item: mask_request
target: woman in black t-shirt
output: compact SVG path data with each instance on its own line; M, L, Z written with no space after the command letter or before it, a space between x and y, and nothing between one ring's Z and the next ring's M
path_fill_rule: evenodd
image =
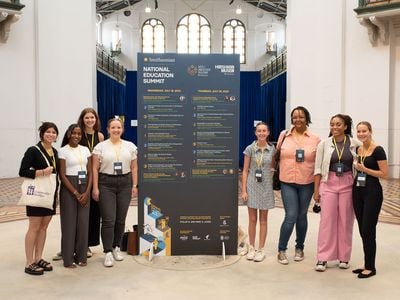
M26 208L26 213L29 219L29 225L28 230L25 236L25 252L26 258L25 273L32 275L42 275L44 271L53 271L52 265L42 258L46 237L47 228L53 216L56 212L56 203L57 193L55 190L53 205L52 209L28 206ZM58 155L57 151L52 145L56 141L58 134L58 128L53 122L44 122L39 129L40 142L36 146L28 147L21 162L19 173L21 177L34 178L42 176L49 176L52 174L58 174L59 166Z
M100 120L96 111L92 108L85 108L81 113L78 120L78 124L83 130L82 134L82 138L79 144L89 148L90 152L92 152L95 146L100 142L104 141L104 135L100 131ZM91 247L96 246L100 244L100 213L99 209L98 202L92 199L91 197L90 202L89 227L88 238L88 246ZM87 256L90 257L93 255L89 247L88 250Z
M383 196L382 187L378 179L388 177L388 167L386 155L384 149L380 146L375 144L372 140L372 128L370 122L362 121L357 126L357 138L364 144L357 149L358 161L356 165L357 173L353 186L353 205L363 244L364 256L364 267L353 270L353 273L358 274L358 278L367 278L376 275L375 261L376 251L376 227L383 200Z

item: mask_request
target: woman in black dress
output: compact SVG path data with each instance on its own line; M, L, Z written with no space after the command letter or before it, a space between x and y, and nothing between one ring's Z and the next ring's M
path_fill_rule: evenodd
M357 138L364 144L357 149L358 161L356 165L357 173L353 186L353 205L359 229L363 244L364 256L364 267L353 270L353 273L358 274L358 278L367 278L376 275L375 261L376 253L376 227L383 200L383 196L382 187L378 179L388 177L388 166L385 151L381 146L375 144L372 139L372 128L370 122L362 121L357 126Z
M55 192L53 205L53 209L27 206L26 213L29 219L29 226L25 238L25 250L26 258L25 273L33 275L42 275L44 271L52 271L53 268L49 262L45 261L42 257L46 239L47 227L56 211L56 201L57 193ZM25 153L20 166L19 175L22 177L34 178L40 176L48 176L53 173L57 174L59 167L58 157L56 149L51 146L56 141L58 134L58 128L54 123L48 122L44 122L39 128L40 142L35 146L29 147Z
M83 129L80 145L88 147L91 153L98 143L104 141L104 135L100 131L100 122L97 112L92 108L85 108L81 113L79 117L78 122L79 127ZM90 203L89 227L88 238L88 246L91 247L96 246L100 244L100 213L99 209L98 202L91 198ZM90 257L93 255L89 247L88 250L87 256Z

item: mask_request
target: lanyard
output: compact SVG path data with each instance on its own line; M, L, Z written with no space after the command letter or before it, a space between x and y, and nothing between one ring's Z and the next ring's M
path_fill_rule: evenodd
M92 135L91 144L88 137L85 131L85 136L87 140L89 150L91 151L89 152L92 152L94 147L94 136L96 132L95 131Z
M51 159L51 163L55 171L57 171L56 164L56 162L54 152L52 149L51 152L46 149L43 144L42 142L42 147L43 147L50 158Z
M120 141L118 146L116 146L109 140L115 153L116 157L116 162L120 162L120 154L121 150L122 142Z
M254 147L256 159L256 164L258 168L261 168L263 163L263 159L264 149L258 148L261 150L261 154L260 156L259 154L257 158L257 142L256 144L255 142Z
M80 164L81 172L83 169L83 163L82 156L79 145L78 148L77 146L79 153L79 157L77 154L76 156L76 151L73 150L77 148L75 148L71 147L68 143L68 146L70 149L73 155L77 158L78 158Z
M363 146L363 151L361 155L360 156L360 160L361 164L365 164L364 163L366 157L366 153L367 154L371 147L372 142L371 142L367 150L365 152L365 148Z
M340 150L342 151L339 151L336 143L336 141L333 137L333 142L335 146L336 154L337 152L339 163L340 161L344 151L346 140L346 136L345 136L342 149Z

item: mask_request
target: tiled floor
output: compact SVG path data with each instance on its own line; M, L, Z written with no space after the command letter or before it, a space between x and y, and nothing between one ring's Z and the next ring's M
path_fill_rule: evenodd
M0 223L10 221L17 220L25 218L25 208L16 205L20 196L20 186L22 182L22 178L9 178L5 179L0 179ZM381 180L384 192L384 201L380 216L380 221L389 223L400 224L400 179L390 179L388 180ZM282 204L279 192L276 192L276 205L282 208ZM239 198L241 193L241 182L239 182ZM136 199L133 199L132 205L136 205ZM239 204L242 205L241 199L239 199Z
M330 262L328 270L323 273L314 271L316 256L319 214L310 213L304 262L293 262L295 234L290 238L288 253L290 263L286 266L279 264L276 259L277 243L284 212L282 208L272 209L268 217L268 234L265 248L266 258L263 262L255 263L236 256L228 258L227 263L223 262L221 256L206 257L202 256L155 258L151 263L144 261L144 257L136 256L126 256L124 261L116 263L113 268L103 268L103 256L101 246L93 247L94 256L88 260L88 267L72 269L62 267L62 261L53 262L54 270L42 276L34 277L23 273L24 259L24 234L28 226L28 221L3 222L25 217L24 208L15 206L18 196L18 191L21 179L0 180L0 197L1 201L0 216L0 244L6 246L0 248L1 263L0 282L0 299L129 299L199 299L218 299L222 300L251 299L292 299L296 297L303 299L321 299L327 300L348 299L398 299L399 292L398 277L400 269L395 253L400 247L400 239L397 225L379 223L377 238L378 250L377 265L378 275L366 280L358 280L351 270L362 265L363 257L362 244L356 224L353 230L353 245L350 270L345 270L337 268L337 262ZM56 215L50 223L43 257L48 260L60 249L60 215ZM385 198L398 204L392 212L381 211L391 216L393 220L398 220L399 188L400 180L384 182ZM131 205L126 221L127 229L138 222L137 207ZM246 207L238 206L238 221L241 228L247 228L248 216Z

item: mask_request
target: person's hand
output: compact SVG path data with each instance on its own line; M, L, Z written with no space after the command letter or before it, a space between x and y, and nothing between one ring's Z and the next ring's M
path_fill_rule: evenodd
M52 174L53 172L53 167L50 166L48 167L43 170L43 174L44 176L48 176Z
M93 200L97 201L98 203L99 199L99 189L97 188L93 188L92 192L92 196Z
M319 192L314 192L313 197L314 201L317 203L321 202L320 201L321 195L320 197Z
M86 207L88 204L89 193L87 190L85 193L81 194L79 199L78 200L80 204L82 207Z
M249 201L248 200L248 193L246 192L242 192L242 200L245 202Z
M360 163L356 163L355 166L355 167L357 170L365 173L366 167L365 168L364 164Z
M131 193L131 197L133 198L137 196L138 194L138 187L132 187Z

